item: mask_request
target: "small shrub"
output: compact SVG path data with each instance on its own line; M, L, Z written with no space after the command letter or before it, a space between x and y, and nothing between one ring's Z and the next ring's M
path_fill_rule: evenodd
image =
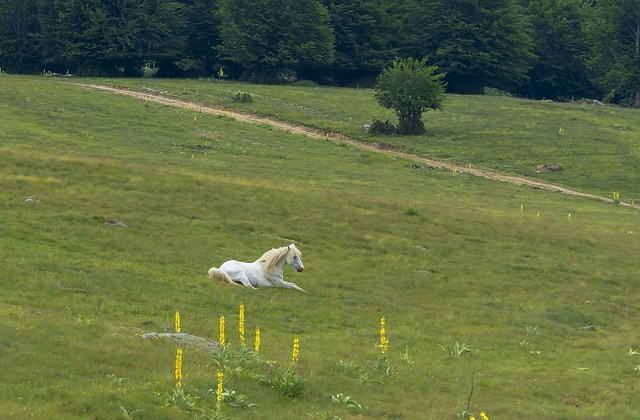
M415 216L419 215L419 209L415 206L412 205L412 206L407 207L405 210L405 215L410 216Z
M369 129L369 132L374 135L378 135L382 134L387 135L395 135L397 130L395 126L387 119L384 123L376 118L374 118L372 123Z
M250 93L244 92L236 92L232 98L233 101L236 102L245 103L249 103L253 102L253 97Z
M490 87L485 87L483 91L483 94L487 96L495 96L510 97L514 96L510 93L496 88Z
M141 69L141 71L142 77L147 78L155 77L159 70L155 63L151 62L147 62Z

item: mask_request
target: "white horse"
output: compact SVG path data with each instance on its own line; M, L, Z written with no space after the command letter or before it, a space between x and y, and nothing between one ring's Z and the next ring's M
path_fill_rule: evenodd
M284 287L306 292L295 284L291 282L284 281L283 276L283 271L287 263L299 272L303 271L304 267L301 257L301 253L293 243L291 245L279 248L273 249L264 253L259 259L252 263L242 262L231 260L225 262L218 268L212 267L208 272L208 276L212 279L236 285L242 285L253 288L260 286L269 287Z

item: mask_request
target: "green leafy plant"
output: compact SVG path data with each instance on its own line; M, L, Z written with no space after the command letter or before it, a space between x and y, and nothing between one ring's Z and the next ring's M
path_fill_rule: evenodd
M240 350L237 354L237 361L243 364L247 365L251 365L263 362L263 359L261 354L243 345Z
M201 415L208 420L226 420L230 418L222 412L222 404L219 400L215 405L212 411L206 411L203 413Z
M539 332L538 326L526 326L525 329L528 334L533 335L537 335Z
M325 412L312 414L307 413L306 415L316 420L341 420L341 418L332 414L327 410L323 411Z
M390 377L393 371L386 356L380 356L377 360L375 364L370 368L373 372L384 377Z
M249 408L256 407L256 404L248 402L248 397L245 395L237 393L236 391L231 389L225 388L223 391L221 401L233 407L242 408ZM209 392L215 394L216 394L216 389L210 389Z
M228 345L224 345L219 347L219 351L211 357L211 361L217 370L230 371L232 370L232 363L239 358L236 353L232 351L231 347Z
M465 354L469 354L472 352L469 346L468 347L465 343L461 343L457 341L454 344L450 345L449 344L439 345L449 356L455 357L459 357Z
M164 403L168 406L172 406L186 413L203 413L204 411L197 407L197 402L199 397L192 395L184 390L183 388L175 388L171 394L167 395Z
M406 345L404 353L402 353L400 357L400 361L406 365L411 366L413 366L415 362L414 361L410 356L409 353L409 347L407 346Z
M295 366L292 362L286 369L282 370L278 369L270 379L266 375L254 374L251 375L257 382L274 389L283 395L293 398L297 398L303 394L306 385L306 381L295 374Z
M141 410L137 409L133 410L129 410L127 409L122 405L121 404L117 404L117 405L120 410L120 412L125 419L134 419L136 416Z
M361 404L354 400L349 396L347 396L341 393L331 396L332 402L337 405L345 407L351 409L355 409L361 412L365 411L365 407Z

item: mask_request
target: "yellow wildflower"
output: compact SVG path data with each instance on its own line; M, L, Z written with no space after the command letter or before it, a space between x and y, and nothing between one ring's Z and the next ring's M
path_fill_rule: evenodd
M217 375L218 379L217 392L217 401L221 403L223 391L223 378L224 374L222 371L218 371Z
M175 327L176 333L180 333L181 332L180 321L180 315L178 311L176 311L175 318Z
M225 327L224 315L221 315L220 318L219 328L220 330L220 337L219 342L220 346L223 346L225 341L225 335L224 331Z
M182 373L182 349L178 347L176 355L175 371L175 375L177 383L176 382L176 387L179 388L181 387Z
M294 343L293 347L292 360L293 362L297 362L298 361L299 351L299 338L297 337L295 338L294 339Z
M239 332L240 336L241 344L244 345L244 322L245 318L244 313L244 305L240 303L239 320Z
M255 339L255 351L259 353L261 341L260 333L260 329L258 328L256 328Z
M381 350L381 353L384 354L388 348L388 345L389 341L386 337L385 321L385 317L382 317L380 321L380 342L379 346Z

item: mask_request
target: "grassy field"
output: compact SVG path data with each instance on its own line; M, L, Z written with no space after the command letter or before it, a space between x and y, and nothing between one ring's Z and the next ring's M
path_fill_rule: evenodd
M567 104L500 97L448 95L442 111L429 111L424 118L428 133L424 136L396 137L370 137L362 128L376 118L398 123L393 111L381 108L374 99L372 90L300 86L294 87L254 85L205 80L115 79L98 82L144 89L194 101L203 101L231 109L242 110L345 134L353 138L393 144L403 150L464 165L468 164L558 184L585 192L610 197L616 191L624 201L640 199L640 145L637 140L640 130L640 114L636 110L576 102ZM237 92L249 92L255 100L249 104L240 104L232 100ZM536 165L561 165L564 170L556 172L536 172Z
M279 130L86 89L73 84L84 80L0 76L0 179L0 324L0 413L7 418L122 418L167 419L213 416L219 358L195 346L184 346L182 387L199 411L184 412L167 400L175 388L176 343L141 339L143 333L173 331L175 311L180 311L182 332L217 339L220 315L226 316L226 339L235 354L242 348L237 331L239 305L244 303L248 344L252 346L254 328L260 328L262 362L227 361L224 388L245 396L251 409L222 405L222 413L230 418L265 419L332 418L453 419L467 407L473 381L469 412L495 419L528 418L634 418L640 414L636 401L640 372L638 254L639 210L419 166L406 160L356 149L339 142L309 139ZM368 138L360 127L374 118L394 117L371 103L371 91L306 87L270 87L206 81L102 80L98 82L149 88L230 107L235 91L250 91L257 99L245 109L374 141L388 142L435 157L523 174L606 196L619 190L621 200L637 197L637 111L487 97L448 96L445 111L428 115L429 136L414 138ZM253 261L266 250L295 242L302 251L306 269L301 275L288 268L284 277L311 292L307 295L289 290L252 290L209 282L205 272L229 259ZM295 399L275 384L289 365L295 336L301 341L294 382L305 386ZM537 174L530 168L539 163L562 164L562 173ZM379 348L379 321L384 316L389 347L383 359Z

